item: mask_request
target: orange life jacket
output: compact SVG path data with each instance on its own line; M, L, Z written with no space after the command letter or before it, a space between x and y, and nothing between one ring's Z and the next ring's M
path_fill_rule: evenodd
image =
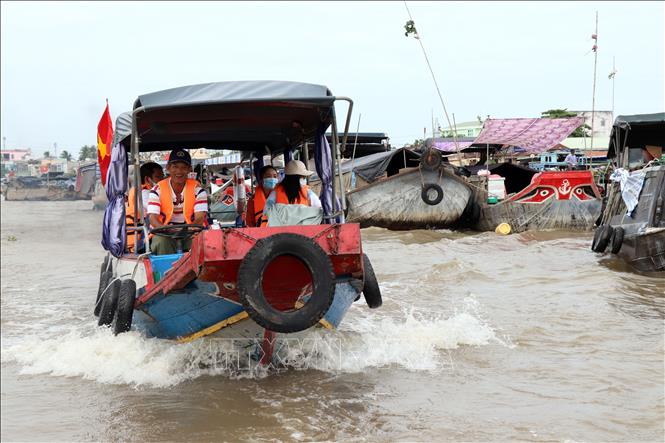
M305 186L301 186L299 194L294 201L293 204L298 204L306 206L310 206L308 194L308 185L303 185ZM284 188L281 183L275 187L276 199L276 203L286 204L290 204L286 193Z
M135 216L134 212L136 200L136 187L131 187L128 193L128 198L126 206L126 227L134 226ZM127 248L129 252L134 252L134 233L132 232L127 234ZM149 190L150 186L146 184L141 186L141 190ZM141 217L138 222L139 227L143 224L143 217ZM141 238L141 234L139 232L139 238ZM147 208L143 208L144 212Z
M254 195L250 201L252 205L253 214L251 216L254 222L254 226L259 227L267 223L267 219L263 212L265 207L266 199L263 187L261 186L257 186ZM249 204L248 206L248 213L249 211Z
M166 178L158 183L159 188L161 209L160 218L161 223L165 225L169 224L173 214L174 207L170 183L170 178ZM195 189L199 184L197 180L191 179L187 179L183 192L184 196L183 207L183 215L187 224L192 224L194 219L194 209L196 198Z

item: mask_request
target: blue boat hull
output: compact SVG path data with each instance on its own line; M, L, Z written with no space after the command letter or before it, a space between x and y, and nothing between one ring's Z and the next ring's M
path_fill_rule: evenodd
M188 341L224 330L227 336L242 338L255 334L257 330L263 331L248 316L241 304L219 297L216 284L194 280L181 290L171 292L166 295L159 293L134 311L133 324L136 329L144 332L147 336L166 339L176 339L180 341ZM318 324L329 329L334 329L339 326L351 305L358 297L358 293L348 281L337 281L332 306Z

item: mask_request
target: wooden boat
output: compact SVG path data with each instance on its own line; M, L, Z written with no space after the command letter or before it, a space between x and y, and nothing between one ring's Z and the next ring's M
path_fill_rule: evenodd
M329 181L322 196L324 224L251 228L214 221L209 229L194 225L170 226L152 229L153 233L179 239L193 236L192 249L183 253L155 256L147 244L145 253L138 255L125 252L124 189L110 189L110 195L117 195L106 207L103 245L111 252L102 265L99 291L95 309L100 325L112 325L116 334L134 328L151 337L187 341L213 334L220 337L251 341L260 351L262 364L271 362L275 340L304 334L312 328L333 329L339 326L351 305L363 295L369 306L375 308L381 305L381 294L368 258L363 254L359 224L334 222L343 213L329 204L334 200L334 191ZM134 166L137 183L139 152L161 150L165 147L227 149L231 146L247 153L260 153L255 167L260 168L266 147L274 154L286 149L299 150L314 140L317 147L317 168L334 170L336 161L325 139L325 131L330 125L337 134L334 105L337 100L351 101L346 98L335 98L325 86L289 82L217 82L190 86L143 95L136 100L134 110L118 117L109 174L126 174L126 149ZM147 235L148 227L129 226L130 232L142 231ZM108 184L123 183L120 176L110 177ZM243 201L236 201L239 212L246 206ZM140 213L141 199L136 199L136 213ZM121 227L114 236L115 225Z
M591 248L594 252L603 253L607 250L623 259L635 269L644 272L665 272L665 157L663 153L663 134L665 134L665 113L616 117L610 138L608 157L616 162L618 168L624 171L628 182L633 181L641 185L635 208L628 214L627 205L622 196L622 184L615 181L609 184L599 225L595 233Z
M455 175L453 167L443 164L440 154L436 157L432 166L421 166L421 154L403 148L388 152L375 154L343 163L341 167L344 186L348 191L346 202L347 221L357 223L364 227L374 226L397 230L412 229L443 228L455 226L466 207L471 196L471 190L462 178ZM316 188L318 183L316 178L311 185ZM339 180L335 182L339 189Z
M473 208L467 213L469 218L466 222L474 229L481 231L493 231L502 223L508 223L514 233L529 230L576 230L580 231L591 230L601 211L601 194L594 181L591 171L549 171L537 172L510 164L501 164L490 167L491 176L474 176L472 182L475 186ZM506 191L500 192L492 191L492 181L496 175L500 189L505 183ZM525 187L519 189L530 173L532 177ZM494 196L498 202L490 203Z
M347 220L360 223L361 227L376 226L395 230L412 229L448 228L456 226L465 209L472 194L470 187L459 177L446 167L442 167L438 171L428 171L417 168L402 169L399 173L349 192L347 196L348 207ZM425 187L432 184L439 186L442 191L441 195L430 197L434 204L424 202L423 194L429 193Z

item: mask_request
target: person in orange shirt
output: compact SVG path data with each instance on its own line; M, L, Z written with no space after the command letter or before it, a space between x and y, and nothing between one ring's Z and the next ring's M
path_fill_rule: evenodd
M141 188L142 204L143 216L138 219L138 226L144 225L144 220L147 216L147 212L150 190L160 181L164 179L164 173L162 167L158 164L154 162L147 162L140 166ZM126 226L134 226L135 219L136 187L131 187L128 193L126 208ZM134 237L133 233L129 233L127 237L127 248L129 252L134 252Z
M266 200L278 184L278 171L272 166L268 165L261 168L259 173L260 179L260 184L256 187L254 195L250 200L248 204L248 224L251 226L259 227L267 225L267 219L263 212L265 206Z
M271 192L265 203L268 207L277 203L284 204L297 204L314 207L321 207L321 202L317 195L307 187L307 177L314 173L308 170L302 161L296 160L292 160L285 166L285 176L281 183L276 186L275 190Z

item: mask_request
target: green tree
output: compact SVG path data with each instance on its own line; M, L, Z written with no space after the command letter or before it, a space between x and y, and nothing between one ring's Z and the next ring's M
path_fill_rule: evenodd
M51 158L50 153L50 151L45 151L42 158L47 159Z
M566 118L577 117L577 113L568 111L566 107L566 109L552 109L542 112L541 115L542 118ZM590 132L591 127L586 124L583 124L570 134L570 137L581 137L590 136Z
M96 159L97 157L97 147L93 146L84 145L84 146L80 148L78 160L83 161L87 159Z
M60 158L64 159L68 161L70 161L72 160L72 156L67 150L63 150L60 155Z

